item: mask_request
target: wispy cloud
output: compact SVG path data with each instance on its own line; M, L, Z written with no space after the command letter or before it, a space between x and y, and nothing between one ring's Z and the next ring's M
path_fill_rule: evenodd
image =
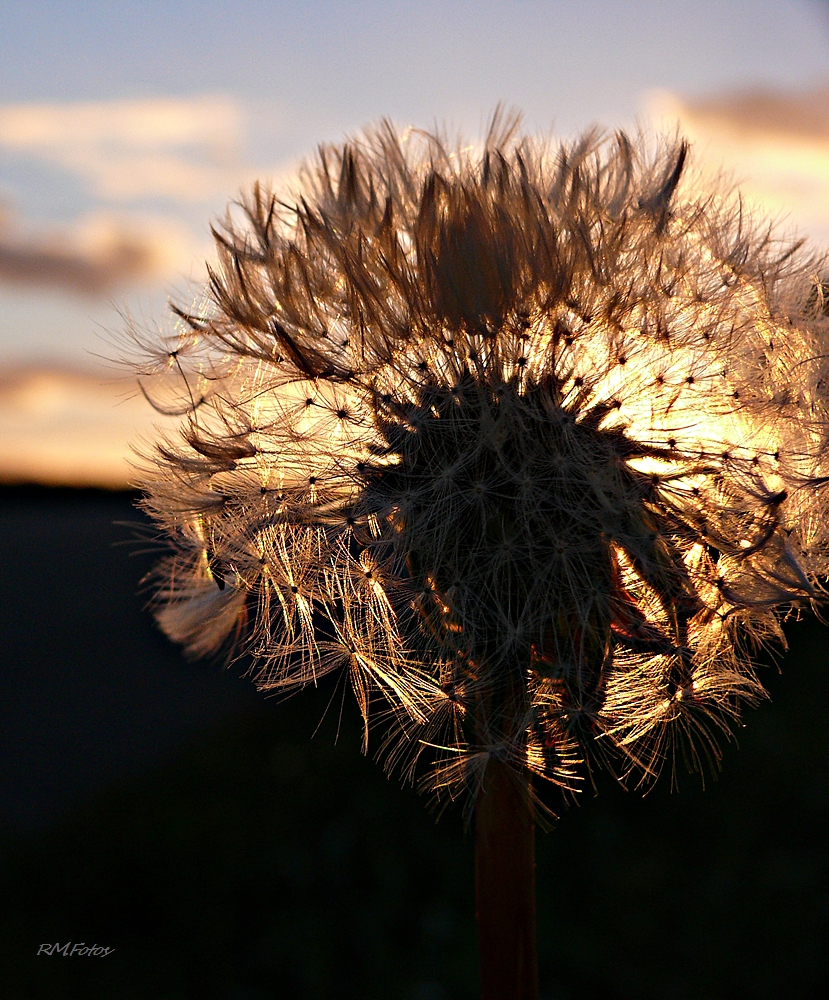
M787 94L763 89L748 90L699 100L688 100L666 91L649 94L649 109L653 117L668 125L677 122L694 143L698 161L707 175L715 174L724 168L738 184L745 198L766 213L787 221L804 234L829 246L829 86L803 92Z
M738 135L751 142L762 136L777 142L783 139L799 139L810 143L829 142L829 86L794 94L784 94L768 89L753 89L701 100L686 100L677 102L688 116L733 135Z
M118 287L204 277L203 260L211 251L208 226L211 217L258 176L284 178L285 164L270 170L254 170L245 158L247 115L238 101L220 94L194 97L99 102L0 105L0 153L6 153L6 163L19 162L37 169L45 164L61 168L85 189L86 213L69 223L34 226L24 218L17 226L0 211L0 283L34 285L93 296L106 295ZM9 195L17 201L14 181L5 184ZM66 182L57 179L57 191Z
M194 97L65 104L24 104L0 106L0 147L11 153L47 161L74 173L89 185L93 194L109 200L126 201L143 198L165 197L188 202L203 202L226 192L241 170L244 124L242 108L231 97L215 95Z
M89 214L71 225L38 232L16 229L0 221L0 283L43 287L90 296L106 295L118 288L138 284L151 284L191 272L193 262L202 256L204 249L185 226L170 218L136 217L128 220L104 211Z
M133 466L135 458L129 444L142 437L155 435L151 428L165 421L146 404L133 384L105 382L93 375L54 369L21 369L0 374L0 482L32 482L50 485L94 486L118 489L126 489L135 478Z

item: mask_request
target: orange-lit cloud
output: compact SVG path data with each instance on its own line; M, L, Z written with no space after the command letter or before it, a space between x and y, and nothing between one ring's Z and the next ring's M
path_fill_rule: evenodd
M139 217L124 219L107 212L98 212L86 216L72 225L39 233L17 230L0 222L0 283L39 286L91 296L101 296L128 285L155 283L193 273L194 262L200 262L205 250L186 227L172 219Z
M0 375L0 482L103 487L117 489L127 488L135 480L130 443L143 435L149 437L152 427L164 421L148 405L135 386L108 383L95 376L52 369L43 370L23 369Z
M203 96L191 98L135 100L68 104L28 104L0 106L0 146L9 152L44 160L71 171L86 181L95 195L115 201L160 196L188 202L202 202L232 189L239 172L243 124L241 108L231 98L223 96Z
M687 100L666 92L651 93L648 103L652 116L668 127L677 122L694 144L697 163L708 178L724 169L735 181L748 202L822 244L829 246L829 87L796 94L782 94L764 90L753 90L701 100Z
M105 254L97 258L70 252L49 245L0 243L0 280L11 283L44 285L66 289L84 294L99 295L108 292L114 287L141 276L147 271L149 262L148 248L140 243L125 241L114 244Z

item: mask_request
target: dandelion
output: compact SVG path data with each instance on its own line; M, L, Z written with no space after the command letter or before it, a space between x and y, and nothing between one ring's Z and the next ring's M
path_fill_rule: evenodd
M187 412L179 439L159 442L144 482L146 506L175 549L160 569L156 616L166 633L196 655L239 649L252 656L257 683L267 691L290 691L334 671L346 673L363 716L365 747L375 718L386 725L380 747L387 763L444 803L462 796L475 809L478 910L485 998L536 996L533 914L533 778L572 789L597 766L642 785L683 757L693 768L718 761L718 744L742 709L765 696L751 660L758 645L782 640L781 615L819 599L827 565L827 313L821 261L750 222L737 197L685 190L687 144L587 136L561 147L519 136L517 119L497 114L482 149L454 147L440 137L383 126L341 146L323 148L293 197L279 198L258 185L215 233L219 257L203 303L177 311L178 325L143 372L142 389L161 409ZM173 379L179 383L178 402L163 402Z

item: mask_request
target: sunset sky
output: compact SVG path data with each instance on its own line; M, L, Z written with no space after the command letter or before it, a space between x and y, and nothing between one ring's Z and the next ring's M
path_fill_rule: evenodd
M526 129L570 135L589 125L634 128L637 120L671 128L681 122L706 173L726 168L752 201L784 225L829 245L829 4L812 0L585 2L578 5L557 0L443 0L439 2L173 2L5 1L0 8L0 479L127 484L127 441L150 426L153 416L127 385L116 385L100 356L114 357L126 313L145 325L162 322L168 294L187 304L210 250L209 223L256 177L284 184L317 142L334 141L385 115L401 126L445 123L476 139L498 102L524 110Z

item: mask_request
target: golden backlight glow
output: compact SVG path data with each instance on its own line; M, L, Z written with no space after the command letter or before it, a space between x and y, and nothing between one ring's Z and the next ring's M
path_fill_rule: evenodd
M240 169L242 111L228 96L76 104L32 104L0 107L0 141L7 148L75 172L81 182L117 201L147 195L201 200L252 182ZM749 92L705 101L690 101L665 91L649 95L650 120L669 132L678 126L692 141L696 171L686 182L709 186L722 170L739 182L747 215L777 217L783 224L829 246L829 132L823 111L827 94L819 90L791 96ZM6 370L0 397L0 481L36 480L43 483L114 486L128 485L131 429L148 426L139 406L119 402L125 387L110 389L98 379L50 369L43 384L33 381L32 371ZM88 296L115 295L135 281L145 285L202 275L206 250L181 222L158 215L122 215L110 205L53 234L34 234L17 227L0 204L0 280L15 286L33 283ZM773 455L777 447L771 436L740 437L748 429L735 427L733 438L762 454ZM677 382L687 375L677 359L665 376ZM29 380L25 401L10 385ZM58 403L54 394L56 382L63 382L64 403ZM39 384L46 395L38 407L31 402ZM700 447L706 447L713 435L701 428Z
M621 777L647 782L679 751L695 764L718 759L717 738L742 709L765 695L748 654L752 646L781 638L779 611L820 599L829 545L825 484L829 479L829 329L822 259L748 222L738 199L718 189L701 192L685 143L589 137L561 147L517 136L517 123L497 116L485 147L451 150L439 137L381 127L342 147L323 148L295 203L258 188L217 236L218 258L205 299L146 349L139 384L160 413L181 413L183 425L145 456L145 504L174 549L158 571L157 618L168 635L195 655L241 648L251 654L260 687L281 692L313 683L332 670L346 673L364 720L364 747L375 703L390 723L383 747L387 761L444 799L478 791L490 761L576 789L584 766L608 766Z

